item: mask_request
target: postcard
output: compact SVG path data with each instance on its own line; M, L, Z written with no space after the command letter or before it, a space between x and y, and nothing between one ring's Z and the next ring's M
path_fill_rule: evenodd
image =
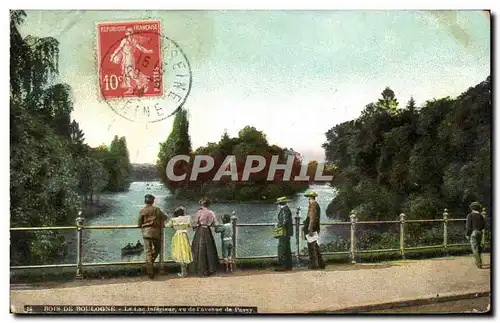
M10 312L17 315L56 314L220 314L231 315L367 313L491 313L492 157L491 12L483 10L308 10L224 10L10 10Z

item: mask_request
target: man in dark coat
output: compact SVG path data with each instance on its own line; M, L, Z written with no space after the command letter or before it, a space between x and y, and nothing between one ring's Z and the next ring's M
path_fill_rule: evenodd
M293 235L293 224L292 213L290 209L287 204L289 200L285 197L278 198L276 203L278 203L280 208L278 215L278 222L276 226L278 230L282 229L282 235L278 237L278 267L274 270L279 271L285 271L292 270L292 257L291 250L290 239Z
M145 207L140 212L138 220L138 225L141 229L145 244L147 259L147 271L148 275L151 279L154 278L154 261L160 253L162 246L162 235L165 221L167 220L167 216L161 211L161 209L153 205L155 198L152 194L145 194Z
M314 235L319 235L320 227L320 214L321 210L316 200L317 194L316 192L310 192L303 195L309 198L309 204L307 216L303 223L303 229L306 240ZM312 241L308 241L309 265L309 269L324 269L325 267L317 240Z
M478 202L473 202L470 206L471 211L468 215L466 219L466 237L470 242L473 253L475 259L475 263L478 268L482 268L482 261L481 257L482 249L482 234L485 227L485 220L480 213L481 209L481 204Z

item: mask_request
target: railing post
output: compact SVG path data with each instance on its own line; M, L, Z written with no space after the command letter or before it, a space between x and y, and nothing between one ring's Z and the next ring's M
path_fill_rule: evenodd
M232 251L233 255L233 259L236 259L236 251L237 243L236 245L237 238L236 240L237 230L237 221L236 212L233 210L231 218L233 231L233 238L232 236L233 242L233 249ZM235 266L235 264L232 265Z
M296 210L295 223L295 227L296 247L296 257L297 265L301 264L300 263L300 214L301 208L299 207L298 206Z
M482 233L482 243L483 249L485 248L486 236L486 225L485 228ZM485 206L484 208L483 206L481 214L485 220L486 222L486 217L487 215Z
M165 240L165 224L164 222L162 223L161 236L160 234L161 245L159 257L159 271L160 273L164 273L164 269L165 247L166 247Z
M448 209L446 208L444 209L443 218L443 242L445 254L448 255L448 215Z
M405 219L406 215L403 213L401 213L400 216L400 246L401 258L404 259L405 259L405 242L404 240L405 234L404 230L405 226Z
M78 216L76 220L77 232L77 250L76 259L77 261L76 279L83 279L82 261L83 255L83 235L84 217L82 217L82 211L78 211Z
M355 250L356 246L355 241L355 229L357 218L356 220L356 215L353 213L352 212L350 216L351 224L351 230L350 253L351 262L352 264L356 264L356 254Z

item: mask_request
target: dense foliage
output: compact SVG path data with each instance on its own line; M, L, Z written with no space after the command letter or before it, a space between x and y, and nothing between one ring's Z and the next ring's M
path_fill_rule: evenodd
M130 173L125 138L115 138L110 148L104 147L92 148L84 143L84 134L76 121L72 121L70 115L73 110L73 104L70 85L58 83L58 70L59 44L56 39L49 37L41 38L30 36L23 38L20 33L18 27L26 18L25 11L11 11L10 19L10 177L11 227L31 227L73 224L78 212L88 201L92 201L93 194L101 192L105 189L114 190L126 189L129 184L127 179ZM42 262L64 252L64 239L58 232L41 231L25 233L13 232L11 236L11 259L12 263L31 262Z
M332 218L347 219L350 212L354 210L360 220L395 220L402 211L411 219L442 217L443 209L448 208L452 217L465 217L470 202L479 201L489 209L491 205L491 133L492 129L491 80L489 76L485 81L468 90L455 99L446 98L427 101L422 108L416 107L412 98L405 108L400 108L393 92L387 88L378 102L367 105L359 118L335 126L326 133L327 141L324 145L327 161L335 166L337 174L331 184L339 191L327 209L327 215Z
M251 126L247 126L240 131L237 137L232 138L225 132L218 143L210 142L192 152L188 130L189 126L186 110L181 110L175 117L172 132L166 141L160 144L157 166L162 181L165 185L175 196L185 198L197 198L205 196L214 200L233 201L271 201L279 196L292 195L307 188L310 183L293 181L294 176L298 176L302 165L301 155L291 149L285 149L269 144L264 133ZM267 182L267 178L272 156L279 156L278 163L285 164L289 155L293 156L293 167L290 181L283 181L284 171L278 170L273 180ZM192 166L196 155L208 155L214 158L214 166L211 171L205 172L198 175L196 180L190 181ZM250 174L248 180L242 181L244 166L248 155L256 155L264 157L266 164L265 168L259 172ZM175 175L187 174L185 180L176 182L168 178L166 174L166 167L169 160L176 155L190 155L190 162L179 161L175 164L174 171ZM232 178L228 175L222 176L220 181L213 180L219 170L229 170L229 167L237 169L237 178ZM226 156L234 156L233 160L226 160ZM253 166L258 165L255 160ZM207 165L203 161L202 166Z
M169 160L173 157L179 155L190 155L191 151L191 142L189 134L189 123L186 109L180 109L176 114L173 123L172 131L166 141L160 144L157 162L156 164L158 173L161 180L172 193L176 188L185 187L185 182L174 182L169 179L166 173L166 167ZM186 173L189 171L189 163L184 161L180 161L175 164L174 173L178 175Z
M106 189L109 191L114 192L123 191L129 188L131 182L132 168L129 158L125 137L121 137L115 136L109 148L108 153L104 160L104 165L109 173L109 180Z
M159 175L158 174L156 165L152 164L132 164L132 181L155 181L159 179Z

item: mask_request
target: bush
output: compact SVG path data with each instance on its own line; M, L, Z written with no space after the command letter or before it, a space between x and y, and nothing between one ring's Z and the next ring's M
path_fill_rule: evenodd
M333 240L326 244L321 244L319 245L321 253L326 252L341 252L348 251L350 247L350 241L346 240L341 237L333 237ZM305 254L308 252L307 247L306 247L301 250L301 253Z
M399 248L399 235L392 232L385 232L381 233L374 230L363 230L357 237L356 245L358 250L369 250L390 249Z

